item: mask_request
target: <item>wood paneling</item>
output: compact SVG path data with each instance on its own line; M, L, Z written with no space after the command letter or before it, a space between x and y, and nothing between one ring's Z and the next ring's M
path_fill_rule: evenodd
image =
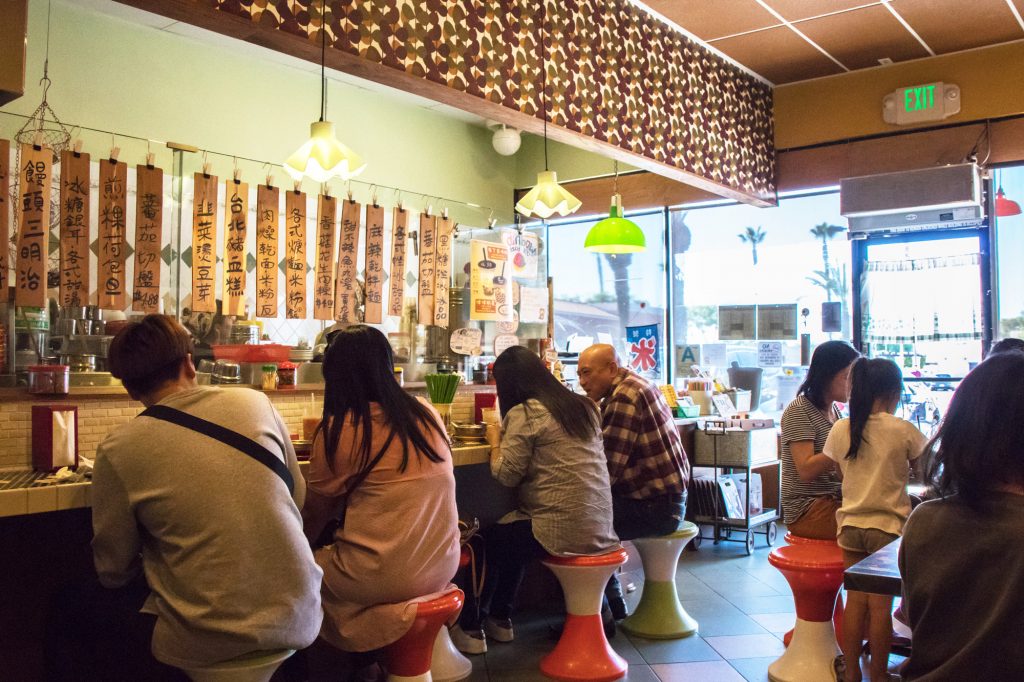
M766 0L769 5L788 21L795 22L832 13L842 12L842 13L869 5L876 0Z
M1024 29L1018 24L1005 0L902 0L894 0L893 7L935 52L940 54L1016 40L1024 39Z
M841 68L787 27L778 27L755 33L732 37L712 42L713 46L774 83L784 83L843 73Z
M708 41L739 33L780 25L780 21L754 0L644 0L644 4L703 40Z
M861 10L814 19L799 23L799 29L851 70L879 66L879 58L889 58L896 62L930 56L924 48L898 21L890 12L879 4Z

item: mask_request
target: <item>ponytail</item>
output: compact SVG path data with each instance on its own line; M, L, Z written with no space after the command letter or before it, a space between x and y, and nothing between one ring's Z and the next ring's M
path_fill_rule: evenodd
M860 358L853 365L851 372L851 380L852 386L849 406L850 418L850 447L844 458L850 460L855 460L862 443L867 442L864 436L864 431L876 400L885 398L901 392L902 386L902 372L894 362L885 358L875 359Z

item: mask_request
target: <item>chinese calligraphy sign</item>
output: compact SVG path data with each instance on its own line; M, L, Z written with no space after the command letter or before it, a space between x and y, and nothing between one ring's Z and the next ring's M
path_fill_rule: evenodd
M102 308L123 310L126 305L126 286L125 265L127 246L126 224L127 174L127 164L111 159L100 162L99 183L99 248L98 255L99 273L97 285L97 295L98 305Z
M366 207L366 242L364 267L365 271L365 322L369 324L378 324L382 322L382 312L384 250L384 208L375 205Z
M278 275L277 266L278 262L279 196L279 190L275 187L260 185L257 190L256 228L257 232L256 275L256 313L257 317L273 318L277 316L278 290Z
M139 165L136 169L135 257L134 282L132 293L132 310L149 313L159 312L159 305L161 274L161 265L160 254L162 245L163 195L163 170L151 166Z
M436 225L434 270L435 268L434 313L433 325L447 327L449 323L449 294L451 275L451 256L452 252L451 237L453 230L452 220L446 217L439 220Z
M317 239L314 287L314 320L332 320L334 316L334 255L337 202L335 198L327 195L320 195L318 200L317 221Z
M15 303L20 306L43 307L47 306L47 265L52 167L52 150L24 143L21 147L19 174L19 213L21 218L18 235L16 271L16 288Z
M406 251L407 227L408 213L403 209L397 206L393 212L392 247L390 281L389 315L401 317L404 301L405 259Z
M286 319L306 319L306 206L306 193L296 190L286 193L285 239L286 245Z
M338 264L335 301L335 318L341 322L356 322L356 300L355 296L359 245L359 232L361 205L349 199L343 204L341 224L341 234L338 255Z
M216 176L194 173L194 184L192 254L192 311L216 313L215 285L216 281L216 210L218 194L218 180Z
M90 156L86 154L64 151L61 155L60 211L60 284L59 301L62 306L85 306L89 304L90 272L89 245L90 187Z
M434 324L434 290L436 282L434 265L435 257L435 237L437 218L423 213L420 217L420 234L418 294L418 323L429 325Z
M225 181L226 198L225 205L225 224L223 290L223 315L245 316L246 269L245 248L248 212L248 184L237 180Z

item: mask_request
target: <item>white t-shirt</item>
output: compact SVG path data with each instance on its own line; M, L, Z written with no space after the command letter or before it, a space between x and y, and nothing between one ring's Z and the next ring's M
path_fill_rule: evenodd
M856 459L845 459L850 446L850 420L845 418L836 422L829 435L823 450L825 455L837 462L843 474L842 493L842 504L837 513L838 527L874 528L889 533L899 535L911 510L910 502L906 490L909 474L909 463L920 456L926 443L926 437L911 423L887 413L876 413L871 415L866 423Z

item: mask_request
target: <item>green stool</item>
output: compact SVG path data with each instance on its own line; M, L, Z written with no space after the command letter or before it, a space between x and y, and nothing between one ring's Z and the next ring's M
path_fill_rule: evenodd
M621 628L629 634L652 639L676 639L686 637L697 632L698 624L682 607L679 601L675 580L676 570L680 555L686 544L699 533L699 528L694 524L685 521L680 529L668 535L633 540L644 566L645 578L641 599L634 613L621 622Z

